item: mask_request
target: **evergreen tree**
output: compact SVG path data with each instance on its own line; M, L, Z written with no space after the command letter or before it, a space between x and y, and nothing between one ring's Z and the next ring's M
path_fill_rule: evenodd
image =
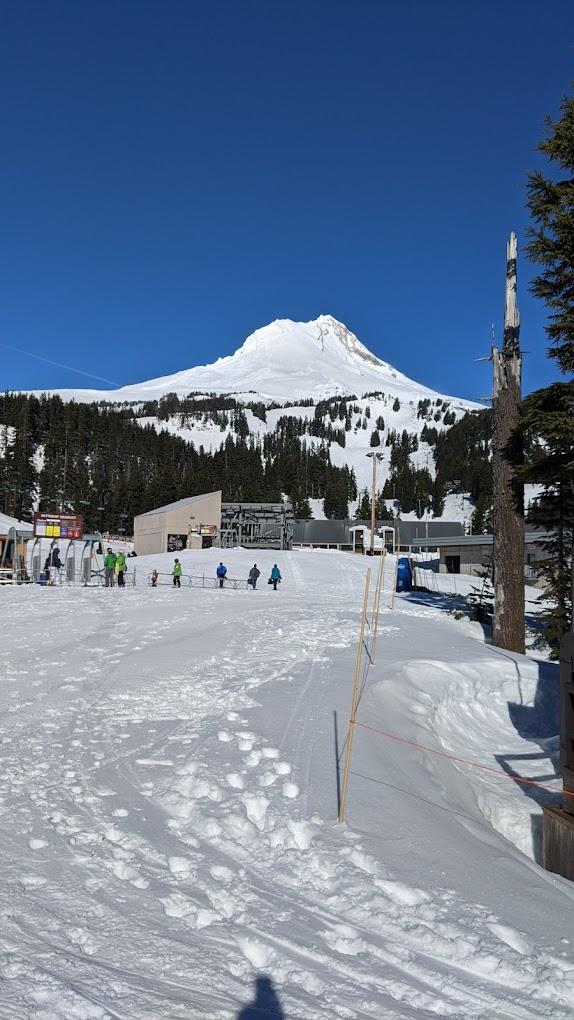
M376 500L376 518L380 521L390 521L394 519L392 511L387 508L383 493L378 493Z
M471 534L488 534L492 529L492 499L489 500L482 492L476 501L471 520Z
M523 402L522 427L525 435L535 436L539 443L530 447L530 456L521 473L524 481L544 485L542 493L530 506L527 516L529 525L549 535L541 544L546 555L539 572L546 582L545 602L550 597L551 609L543 614L546 625L545 635L554 657L558 656L561 634L573 628L574 559L574 381L567 383L556 383L532 394Z
M431 507L432 516L436 518L442 517L444 511L446 494L444 483L438 478L436 478L432 486Z
M324 501L324 509L325 517L329 519L348 519L348 501L347 486L345 478L342 472L339 474L335 475L330 478L326 489Z
M371 501L367 491L365 490L356 510L355 519L361 521L370 521L371 517Z
M291 496L293 510L293 514L296 519L307 520L314 518L312 512L308 498L302 494L300 490L299 490Z
M379 431L376 428L372 433L370 439L370 447L378 447L381 443Z
M523 404L522 428L527 443L522 479L543 485L543 492L528 511L528 522L552 534L543 544L547 557L541 568L552 607L546 615L546 633L553 655L557 658L561 634L574 628L574 377L574 174L574 97L566 96L561 103L559 120L547 119L548 134L538 147L549 159L554 176L545 176L538 171L528 176L528 206L533 222L527 249L529 258L542 269L531 285L532 292L544 301L550 313L546 329L551 345L549 351L568 380L531 394Z
M550 312L550 320L546 330L551 342L550 356L556 359L563 374L574 372L574 295L573 284L574 258L573 242L574 232L574 96L566 96L561 103L561 118L555 122L547 118L549 134L539 145L539 149L545 154L556 169L556 179L546 178L539 170L528 177L528 207L535 225L530 232L531 239L527 247L528 256L543 269L531 284L531 291L546 303Z

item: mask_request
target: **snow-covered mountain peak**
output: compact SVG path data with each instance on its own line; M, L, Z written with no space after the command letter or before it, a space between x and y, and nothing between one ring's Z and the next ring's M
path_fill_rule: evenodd
M313 362L321 354L341 355L345 353L364 362L389 369L390 367L376 357L362 344L354 333L344 324L331 315L327 314L305 323L294 321L290 319L279 319L257 330L247 338L243 345L236 353L240 355L255 352L261 354L266 353L271 357L277 354L277 347L288 347L293 344L308 346L308 356Z
M112 390L58 390L62 398L83 401L101 400L138 402L158 399L171 392L184 396L194 393L234 394L240 399L283 402L311 398L316 401L330 397L382 393L414 403L421 399L444 396L410 379L374 355L345 324L327 313L307 322L279 319L254 331L233 354L219 358L211 363L191 368L166 376ZM477 405L447 397L462 408L469 409Z

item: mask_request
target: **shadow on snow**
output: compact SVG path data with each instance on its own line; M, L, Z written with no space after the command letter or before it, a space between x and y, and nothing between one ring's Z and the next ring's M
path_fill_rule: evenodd
M258 975L255 979L254 999L240 1010L235 1020L279 1020L286 1020L280 1001L274 989L271 979L263 975Z

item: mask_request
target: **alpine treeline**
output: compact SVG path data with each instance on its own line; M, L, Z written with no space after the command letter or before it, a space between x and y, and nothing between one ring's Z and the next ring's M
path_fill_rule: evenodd
M226 501L280 501L282 494L291 496L297 517L310 516L309 497L324 499L327 516L343 517L348 515L348 501L357 497L356 481L352 470L331 464L328 444L320 443L311 450L297 432L297 419L284 418L279 428L260 442L246 434L241 420L216 453L206 452L201 446L197 449L183 439L149 425L139 425L132 409L92 404L65 403L57 396L29 396L21 394L0 395L0 508L18 519L30 519L34 510L54 510L61 507L83 512L87 527L119 533L130 531L134 515L185 496L221 489Z
M20 519L29 519L34 509L51 510L61 506L84 513L87 526L120 533L130 529L133 515L182 497L221 488L226 501L278 501L283 493L291 497L297 518L310 517L309 498L322 499L326 517L347 518L350 502L358 497L354 471L331 464L329 443L342 441L350 415L355 429L361 429L371 415L354 404L355 396L319 402L310 418L279 415L274 430L256 438L250 434L246 410L263 419L270 408L262 404L242 405L227 396L184 400L173 395L143 406L64 403L58 396L0 395L0 508ZM447 430L436 428L434 410L419 435L386 428L382 416L375 419L378 442L390 449L390 471L377 497L377 518L393 516L383 500L393 500L395 512L442 516L447 493L470 493L475 502L473 531L488 530L492 495L492 479L489 448L491 425L490 411L465 414ZM197 426L199 421L215 424L228 433L221 448L213 454L169 432L169 427ZM411 457L426 443L428 467L414 467ZM359 519L370 518L370 493L360 495ZM148 419L152 417L166 427L159 431Z

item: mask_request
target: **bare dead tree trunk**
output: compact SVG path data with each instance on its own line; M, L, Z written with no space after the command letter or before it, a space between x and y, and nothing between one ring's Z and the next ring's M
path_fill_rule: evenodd
M523 486L516 478L515 466L521 459L520 443L516 434L521 396L521 358L519 344L520 322L516 296L517 280L517 243L515 234L511 233L507 248L506 292L503 347L501 352L493 346L493 409L494 421L493 466L494 485L493 528L494 539L493 552L495 597L493 631L493 645L524 654L525 646L524 594L524 527Z

